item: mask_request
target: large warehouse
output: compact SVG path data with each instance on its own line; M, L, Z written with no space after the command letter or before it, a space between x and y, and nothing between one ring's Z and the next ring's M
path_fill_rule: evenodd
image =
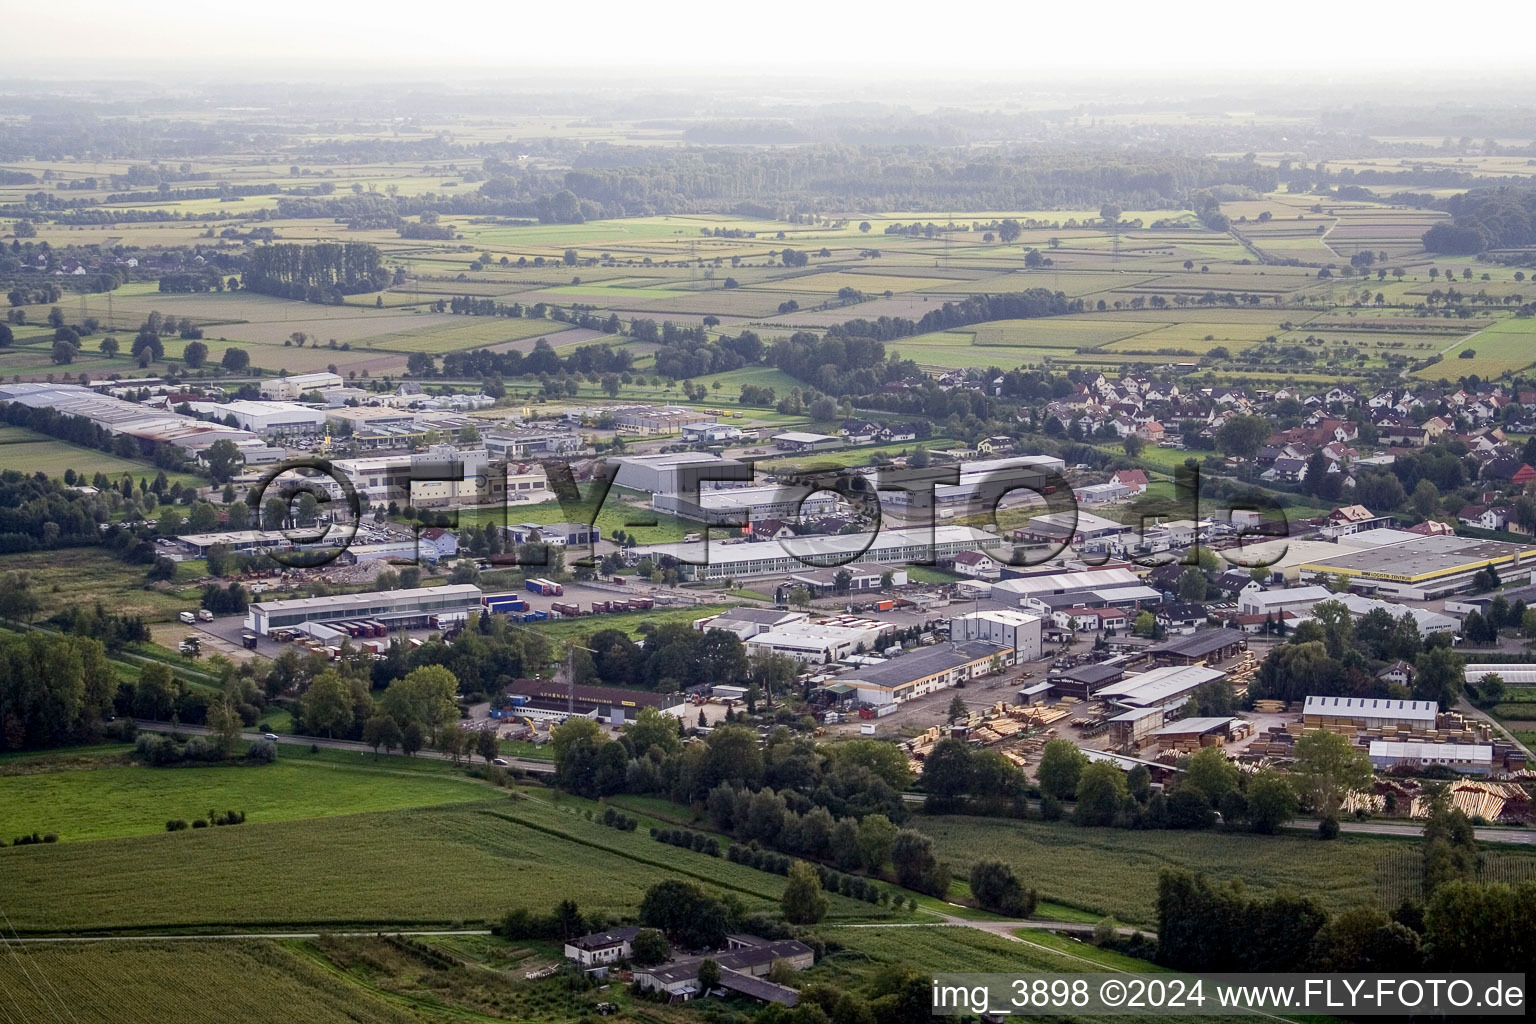
M256 603L249 606L245 622L246 628L257 635L266 635L271 629L294 626L307 622L364 619L381 621L394 628L428 625L432 617L462 617L481 608L482 591L473 584L456 585L319 597L282 601Z
M1410 600L1430 600L1474 588L1474 576L1490 565L1504 577L1536 564L1536 549L1505 542L1450 536L1435 536L1400 544L1363 549L1304 563L1299 568L1302 582L1324 582L1331 577L1342 576L1355 585L1372 585L1381 595Z
M322 410L285 401L260 401L243 400L226 403L193 402L188 404L194 411L223 419L232 416L240 427L263 436L315 433L325 424L326 413Z
M1432 730L1436 725L1438 706L1437 702L1386 698L1374 698L1307 696L1303 710L1303 724L1309 728L1323 728L1331 726L1374 728L1405 726Z
M900 703L990 672L997 663L1007 667L1015 662L1012 650L981 642L972 641L933 646L871 665L861 666L840 681L857 689L859 700L871 704Z
M658 511L694 521L712 524L754 523L772 519L794 522L801 518L813 518L833 514L847 507L847 503L832 491L773 485L743 487L708 487L697 494L657 492L652 500L652 507Z
M750 482L752 469L743 463L702 452L675 452L662 454L622 456L608 460L619 465L613 485L660 495L690 493L698 488L700 479L719 481L730 479Z
M975 612L950 618L949 623L951 641L969 641L978 640L1008 648L1014 651L1018 661L1034 661L1042 656L1042 619L1038 616L1006 609Z
M679 571L687 578L703 580L787 575L807 567L848 559L894 565L931 565L941 557L969 550L988 550L1002 546L1002 539L971 527L943 526L930 529L920 528L881 531L873 536L867 534L803 537L792 540L743 543L669 543L634 549L635 556L656 558L668 554L680 559Z
M1098 689L1096 696L1127 708L1148 708L1153 707L1172 710L1182 706L1199 686L1222 679L1227 674L1222 671L1201 666L1168 666L1129 676Z

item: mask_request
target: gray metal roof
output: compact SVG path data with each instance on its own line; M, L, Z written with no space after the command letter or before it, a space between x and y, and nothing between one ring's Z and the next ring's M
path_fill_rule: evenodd
M929 649L900 656L878 665L860 667L847 678L884 686L897 686L912 680L934 675L965 664L1005 653L1005 648L975 640L937 646Z

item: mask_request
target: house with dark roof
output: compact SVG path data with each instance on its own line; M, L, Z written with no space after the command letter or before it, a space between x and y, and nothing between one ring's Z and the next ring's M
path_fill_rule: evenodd
M628 959L632 953L632 942L640 930L638 927L621 927L574 938L564 944L564 956L584 967L602 966Z
M661 965L635 969L634 982L641 990L665 993L672 1001L682 1001L704 994L698 978L700 969L705 960L713 960L720 969L720 988L759 1000L793 1007L798 1002L798 993L793 989L765 979L775 964L781 963L794 970L805 970L814 964L814 950L798 940L767 941L753 936L730 936L726 951L671 960Z
M1536 480L1536 469L1525 463L1517 456L1499 456L1484 466L1482 472L1482 479L1502 480L1522 487Z

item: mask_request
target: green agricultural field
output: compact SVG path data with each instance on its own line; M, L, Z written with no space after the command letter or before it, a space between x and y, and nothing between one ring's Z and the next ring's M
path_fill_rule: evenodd
M781 877L656 842L644 830L625 833L540 801L504 799L455 807L370 813L93 841L0 849L0 872L18 881L7 908L13 928L21 932L132 928L231 927L363 927L489 920L516 906L546 912L562 895L576 893L584 910L632 914L648 885L680 875L737 894L751 910L765 908L779 900L785 880ZM834 896L833 918L876 919L893 911ZM175 893L175 899L125 900L125 893Z
M68 1020L75 1024L127 1024L131 1022L174 1021L178 1024L221 1024L237 1020L245 1024L286 1024L301 1019L307 1024L408 1024L422 1019L337 976L278 942L259 940L204 940L200 941L45 944L14 948L11 956L0 960L0 988L6 1020L28 1021Z
M879 294L888 291L898 294L916 291L971 292L970 283L943 278L835 271L777 280L774 285L782 290L833 294L847 286L868 294Z
M1499 321L1478 334L1472 335L1453 345L1446 346L1443 361L1415 372L1413 376L1430 380L1444 378L1451 379L1474 373L1486 378L1496 378L1506 373L1516 372L1536 362L1536 318L1512 318ZM1460 353L1469 349L1476 353L1473 358L1461 358Z
M1052 317L1036 319L995 321L976 325L973 330L976 345L1075 349L1097 347L1155 329L1157 325L1073 317Z
M322 763L178 768L155 768L114 758L91 771L72 765L59 770L0 775L0 822L15 833L54 832L65 842L150 834L164 831L166 820L206 818L209 810L243 810L250 824L485 800L485 786L455 776L402 774L366 766L364 755L351 758L365 765L341 767Z
M681 541L684 536L699 529L699 525L670 515L652 511L649 505L649 495L620 488L612 488L598 509L594 522L590 507L566 508L557 501L525 504L517 503L457 510L457 525L461 527L468 525L538 523L542 524L574 521L593 521L605 538L611 538L616 528L634 536L638 545ZM590 496L593 492L590 485L582 485L583 494ZM568 552L568 562L575 558Z
M597 615L542 623L538 625L539 631L547 635L558 645L570 641L582 642L596 632L609 629L621 630L633 638L640 636L640 626L647 625L659 627L670 624L690 624L700 619L718 615L734 606L734 602L729 604L692 605L678 608L659 608L647 611Z
M950 925L926 925L917 927L822 927L817 934L840 947L806 974L807 979L840 984L855 983L866 975L869 961L880 963L905 963L931 972L1079 972L1090 967L1070 956L964 926Z
M73 468L79 474L84 474L87 482L98 472L105 473L114 483L127 473L136 480L142 476L152 480L161 471L148 462L124 458L95 449L74 445L22 427L0 427L0 469L16 470L28 474L41 472L62 481L66 469ZM167 477L184 485L203 486L207 481L191 474L168 472Z
M124 563L104 550L95 548L72 548L52 551L19 553L0 556L0 572L26 570L31 574L32 589L39 599L38 621L42 621L66 607L100 603L116 613L141 616L151 622L175 620L178 611L191 610L196 606L172 592L147 589L146 567Z
M560 333L568 329L570 325L543 319L492 317L454 317L454 323L429 330L407 331L370 338L366 343L368 350L384 350L398 352L422 352L438 355L449 352L495 346L505 342L548 336L555 347L561 345Z
M1376 878L1377 862L1394 849L1393 841L1351 836L1326 844L1301 836L1262 837L1211 832L1137 831L1075 827L1071 825L947 816L917 818L917 827L935 837L941 855L963 874L976 859L995 858L1007 861L1045 898L1138 924L1154 921L1158 871L1169 866L1204 872L1219 881L1238 879L1255 892L1289 891L1314 896L1330 910L1377 903Z

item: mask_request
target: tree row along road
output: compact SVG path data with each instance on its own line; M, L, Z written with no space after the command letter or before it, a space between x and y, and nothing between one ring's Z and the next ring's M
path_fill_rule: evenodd
M1417 838L1423 833L1421 824L1406 822L1340 821L1341 832L1392 837ZM1488 827L1476 827L1473 832L1478 840L1491 843L1518 845L1536 845L1536 830ZM362 742L318 737L279 736L278 744L311 745L326 749L352 751L362 754L374 754L373 748ZM135 719L136 726L143 731L208 735L212 732L205 727ZM554 774L554 762L529 758L507 757L508 766L536 774ZM1315 830L1318 823L1315 819L1299 819L1287 827L1292 830ZM414 756L452 761L450 755L424 748ZM903 793L903 801L912 804L924 803L925 797L917 793ZM264 735L258 732L241 732L241 738L248 741L262 740Z
M1364 820L1366 821L1339 821L1341 832L1391 837L1416 838L1422 836L1423 826L1413 822ZM1482 842L1516 845L1536 845L1536 830L1528 829L1487 827L1474 827L1475 837ZM1283 826L1290 831L1316 831L1319 823L1317 819L1301 818ZM901 795L905 803L917 805L925 803L926 797L919 793L906 792ZM1039 800L1028 801L1029 809L1039 811ZM1070 818L1073 808L1068 804L1063 807L1064 814Z
M280 736L276 742L280 745L314 746L325 749L348 751L371 755L375 753L372 747L359 741L310 737ZM202 726L180 725L167 722L134 719L138 730L163 733L181 733L191 735L211 735L212 730ZM552 761L527 758L506 757L507 765L530 773L553 774L555 769ZM452 760L450 755L434 750L424 749L412 756L444 760ZM262 732L243 732L239 735L244 740L254 742L266 738Z

